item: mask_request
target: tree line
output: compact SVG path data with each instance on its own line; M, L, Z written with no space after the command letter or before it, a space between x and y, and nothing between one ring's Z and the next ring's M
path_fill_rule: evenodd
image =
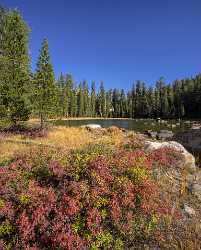
M81 81L78 85L73 79L72 75L61 73L58 79L55 79L54 71L49 52L48 39L43 39L35 72L31 72L30 65L31 60L29 53L29 36L30 30L20 13L16 10L10 10L0 7L0 115L1 119L8 119L16 124L20 121L28 120L31 117L40 117L42 127L44 122L47 118L80 117L85 117L150 118L201 118L201 73L194 77L176 80L171 83L167 84L162 76L154 85L145 84L143 81L136 81L130 90L126 92L122 89L113 89L105 90L103 81L97 90L97 85L94 80L90 85L85 81Z

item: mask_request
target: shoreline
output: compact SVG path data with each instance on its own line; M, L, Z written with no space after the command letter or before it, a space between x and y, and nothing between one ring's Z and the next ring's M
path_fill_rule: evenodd
M112 118L96 117L70 117L68 118L62 118L48 119L47 122L50 121L61 121L76 120L135 120L132 118ZM40 122L40 119L34 118L33 119L29 119L28 123L29 122Z

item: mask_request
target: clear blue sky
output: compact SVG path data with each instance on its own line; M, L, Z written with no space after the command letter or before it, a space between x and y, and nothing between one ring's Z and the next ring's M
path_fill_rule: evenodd
M38 53L43 37L48 37L52 61L55 71L56 77L61 72L65 73L70 72L76 81L85 79L89 82L93 80L99 81L103 80L105 84L106 88L130 88L134 80L141 79L150 84L157 80L160 76L164 76L167 82L187 76L191 76L201 71L201 0L56 0L1 0L1 4L10 7L18 7L31 28L30 45L30 51L33 69L38 57Z

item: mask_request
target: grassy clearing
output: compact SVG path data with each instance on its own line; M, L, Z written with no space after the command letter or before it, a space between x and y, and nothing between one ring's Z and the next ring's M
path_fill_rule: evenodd
M5 133L1 134L0 143L0 164L10 158L14 157L17 152L24 152L29 148L38 146L42 147L46 147L58 148L63 150L67 150L78 149L92 143L97 144L111 144L115 146L119 145L123 140L123 134L119 132L115 133L116 132L106 133L100 136L97 134L90 133L90 132L83 128L72 128L57 126L52 128L48 130L47 135L41 137L39 136L34 138L26 134L19 134Z

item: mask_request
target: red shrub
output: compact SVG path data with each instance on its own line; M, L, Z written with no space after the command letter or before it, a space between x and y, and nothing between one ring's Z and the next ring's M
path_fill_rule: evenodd
M153 161L157 162L160 166L171 167L179 166L178 165L178 164L181 160L181 153L178 151L168 147L163 147L165 148L162 148L155 150L152 154Z
M92 244L104 244L100 239L101 235L107 232L112 233L112 247L117 239L128 241L125 235L133 233L133 224L135 220L139 215L144 218L144 224L148 223L151 216L159 211L158 203L154 202L157 195L157 190L156 186L150 179L150 173L152 165L152 160L144 153L140 151L132 152L122 151L110 156L99 156L84 167L80 166L79 177L76 181L73 175L74 167L65 168L55 161L46 162L46 165L42 172L40 168L27 163L26 160L18 160L1 170L0 184L0 224L10 221L6 233L1 234L5 243L14 242L19 249L42 249L48 245L50 249L89 249ZM41 180L39 175L44 175L44 170L46 177ZM155 154L155 159L159 154ZM99 238L100 242L96 243Z

